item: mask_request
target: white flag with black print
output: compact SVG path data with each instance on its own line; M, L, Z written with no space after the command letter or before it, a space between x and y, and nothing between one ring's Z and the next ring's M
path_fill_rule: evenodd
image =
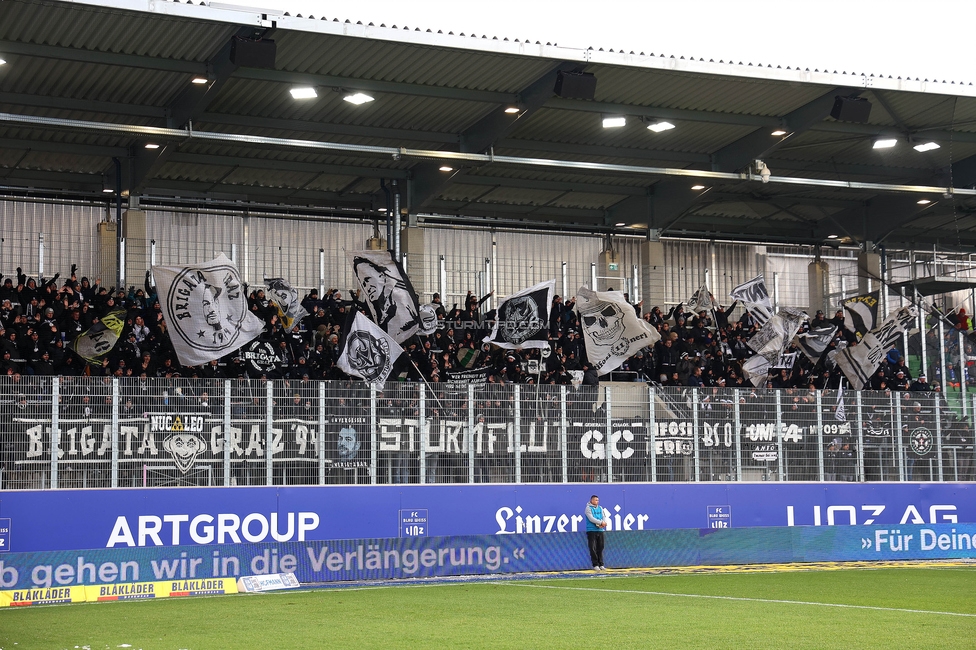
M270 300L277 308L280 321L285 329L289 330L308 314L307 310L302 306L297 291L283 278L265 278L264 282L268 289Z
M604 375L616 369L641 349L655 344L661 337L657 329L636 316L635 310L619 291L598 292L582 287L577 291L575 308L578 314L583 334L587 358L599 375Z
M373 384L383 384L392 371L397 360L404 351L396 340L358 311L352 320L351 324L340 345L341 352L336 364L343 372Z
M760 387L767 379L772 367L769 361L761 355L757 354L742 362L743 377L750 382L755 387Z
M836 421L843 422L847 421L846 408L843 396L843 387L841 386L838 391L835 408L834 417Z
M765 359L773 366L779 363L780 357L798 331L801 323L809 318L807 314L801 310L787 307L782 307L746 344Z
M908 305L891 314L880 326L864 335L859 343L831 353L830 356L845 375L853 389L861 390L877 369L889 350L893 348L901 337L902 333L910 327L917 315L917 309L912 305Z
M699 289L692 294L687 303L689 309L697 314L697 312L714 310L717 307L717 303L705 284L703 284Z
M419 304L417 296L401 264L395 261L390 251L362 251L349 254L352 260L354 273L365 294L365 300L376 324L401 344L415 334L420 326Z
M812 363L816 364L819 360L833 339L838 328L835 324L821 327L811 328L806 332L797 335L794 339L794 344Z
M730 293L730 297L741 302L761 328L773 315L772 304L762 275L755 278L737 286Z
M517 349L544 348L548 347L549 316L555 288L555 280L550 280L522 290L504 299L499 305L496 311L495 323L491 334L483 340L504 349Z
M844 317L844 324L845 328L855 334L860 338L875 328L878 314L879 292L875 291L864 295L853 297L843 301Z
M156 281L160 304L170 338L181 365L194 366L218 359L237 350L260 335L264 327L263 321L249 311L243 284L236 264L221 253L211 262L184 266L155 266L152 270Z

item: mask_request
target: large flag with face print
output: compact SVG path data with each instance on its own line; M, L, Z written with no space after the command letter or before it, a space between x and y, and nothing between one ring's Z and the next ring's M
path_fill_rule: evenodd
M875 372L889 350L895 345L917 316L917 309L912 305L908 305L891 314L880 326L864 335L859 343L829 354L844 374L853 389L861 390Z
M285 329L289 330L308 314L307 310L301 305L297 290L283 278L265 278L265 284L268 288L268 294L271 302L277 309L280 321Z
M259 336L263 330L264 323L248 310L244 288L237 266L224 255L220 255L210 262L184 266L157 266L152 269L156 281L160 303L169 335L180 362L187 366L199 365L219 358L235 351Z
M640 350L656 343L661 337L656 329L638 317L633 307L627 302L622 293L617 291L597 292L581 286L576 295L576 308L582 328L587 358L599 375L604 375L616 369Z
M495 323L491 334L483 340L505 349L542 348L548 347L548 338L549 316L555 288L555 280L550 280L519 291L502 301L497 308Z
M742 302L745 308L761 327L773 316L772 304L762 274L755 278L737 286L730 292L730 296L735 300Z
M396 340L381 329L361 313L356 312L348 331L340 344L341 352L336 365L344 372L352 376L358 377L370 383L381 384L386 381L403 350Z
M401 264L395 261L390 251L360 251L350 254L355 275L365 295L365 299L375 323L400 344L415 334L420 326L419 303L417 296Z

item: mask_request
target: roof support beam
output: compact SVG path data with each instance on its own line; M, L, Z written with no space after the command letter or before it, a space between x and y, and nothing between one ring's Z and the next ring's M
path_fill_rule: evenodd
M480 153L486 151L499 139L515 128L519 121L526 120L538 110L552 97L558 72L577 69L578 63L573 62L561 62L551 67L548 71L519 93L519 113L512 115L500 110L502 103L461 134L461 153ZM459 175L438 171L442 164L437 162L421 162L412 169L412 177L408 189L408 205L411 213L421 209Z
M498 104L515 103L519 98L516 94L407 83L371 80L283 71L241 68L234 74L237 78L284 83L302 83L377 92ZM208 75L212 73L207 63L149 56L117 53L3 40L0 44L0 51L24 56L86 62L96 64L185 73L189 75ZM779 117L747 115L711 111L695 110L554 98L547 102L547 108L595 113L618 113L655 119L664 119L769 128L777 128L780 124ZM815 126L810 130L876 136L891 131L888 127L837 122L825 122ZM976 133L933 129L923 132L926 138L938 141L976 142Z
M760 128L715 152L712 163L712 171L734 171L747 167L753 160L767 156L789 140L825 119L829 115L837 95L858 95L860 90L848 88L836 88L786 115L780 120L781 128L788 132L785 136L778 138L765 128Z
M174 152L167 161L174 163L179 163L234 167L242 167L258 169L266 169L273 168L277 170L362 177L374 178L399 179L405 180L408 176L407 170L363 167L350 165L321 164L270 159L233 156L222 156L181 152Z
M777 124L790 133L777 141L764 126L714 152L711 167L713 171L731 172L747 167L755 159L771 153L790 137L807 129L812 125L822 121L829 113L837 94L858 92L850 89L836 88L777 120ZM635 197L625 200L610 209L612 222L647 223L650 228L665 231L677 223L683 215L708 193L709 188L692 191L691 187L700 185L691 179L677 178L667 178L654 185L651 202Z
M81 48L56 46L5 40L0 40L0 51L7 53L40 58L57 59L113 66L119 66L200 75L208 74L207 64L198 62L158 57L91 50Z
M167 109L167 128L183 128L204 111L214 100L224 85L238 68L237 64L232 62L230 57L233 41L232 37L206 64L208 84L189 84ZM130 166L130 174L126 185L131 195L140 192L146 180L155 175L166 161L178 148L179 143L167 142L155 149L148 149L137 145ZM253 35L253 27L241 27L236 36L244 38Z
M50 97L19 93L10 93L0 92L0 104L10 104L67 110L153 118L164 119L167 113L165 108L139 105L56 97Z

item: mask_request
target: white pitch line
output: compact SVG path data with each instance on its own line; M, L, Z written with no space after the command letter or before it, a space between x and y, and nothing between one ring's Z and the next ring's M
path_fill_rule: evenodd
M528 584L521 582L513 581L500 584L532 588L566 590L592 592L604 592L694 598L784 604L872 610L908 613L917 613L976 618L976 613L966 613L911 609L831 603L740 597L648 591L636 590L607 589Z

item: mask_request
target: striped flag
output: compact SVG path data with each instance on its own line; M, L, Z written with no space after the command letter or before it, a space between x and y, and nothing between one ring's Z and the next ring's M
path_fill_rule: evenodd
M889 350L894 346L917 316L917 309L912 305L908 305L889 316L881 325L866 334L858 344L833 352L829 354L847 378L852 388L859 390L863 388L880 364Z
M735 300L741 301L746 309L761 327L769 321L773 314L772 304L762 274L736 287L728 294Z
M859 339L875 328L878 315L879 290L871 293L847 299L843 303L845 328L857 335Z
M839 387L834 416L836 421L842 422L846 422L847 418L846 413L846 409L843 397L843 387Z

